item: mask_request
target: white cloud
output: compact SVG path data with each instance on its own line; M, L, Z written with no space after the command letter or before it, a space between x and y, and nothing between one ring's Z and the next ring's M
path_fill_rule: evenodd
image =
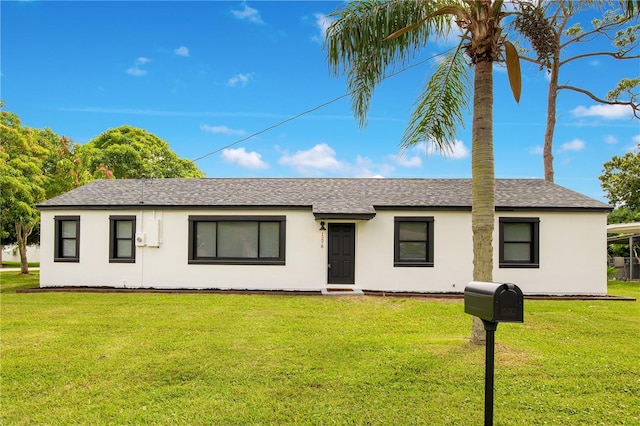
M444 157L450 159L458 160L466 158L469 156L470 152L463 142L457 139L456 139L451 147L440 150L434 143L430 141L421 146L421 149L425 149L428 155L438 153Z
M319 35L313 36L312 40L320 43L324 42L327 29L333 21L334 19L330 18L326 15L321 13L315 13L314 16L315 21L314 25L319 31Z
M138 57L134 63L133 67L128 68L125 73L135 76L143 76L147 74L147 70L142 69L141 66L142 66L151 61L149 58L143 57Z
M249 82L252 78L252 73L247 73L249 74L238 74L230 78L227 82L227 86L234 87L239 84L242 87L246 87Z
M349 172L352 176L360 178L384 178L384 174L388 174L392 173L394 169L392 166L384 164L380 165L375 164L367 157L363 157L359 155L356 158L356 165L350 166L350 170ZM376 172L372 169L377 169L380 171Z
M336 159L336 152L330 146L325 143L321 143L316 145L310 149L305 151L298 151L292 155L284 154L279 161L280 164L289 166L301 172L312 170L317 171L334 171L342 169L344 165Z
M250 22L258 24L262 24L263 22L258 10L250 7L245 3L243 3L243 10L232 10L231 12L236 19L247 20Z
M405 153L400 154L396 156L390 156L391 159L397 164L402 167L406 167L410 168L421 167L422 165L422 158L417 155L410 156Z
M261 154L255 152L246 152L245 148L239 148L237 149L226 149L222 151L222 156L225 162L236 164L249 169L264 169L268 168L268 164L261 160Z
M147 71L134 66L126 70L126 73L135 76L143 76L147 74Z
M462 159L469 157L470 153L469 149L465 145L461 140L455 140L453 147L449 150L442 153L445 157L457 160Z
M627 152L636 153L640 152L640 134L639 134L632 137L632 145L631 145L626 148Z
M590 107L580 106L577 107L571 111L573 115L580 118L585 117L597 117L609 120L624 119L630 118L632 115L632 111L629 106L621 105L595 105Z
M174 53L180 56L188 57L189 55L189 50L188 48L184 46L180 46L179 48L175 49Z
M456 139L451 147L447 149L441 150L431 141L415 144L411 149L411 151L417 153L418 155L425 154L428 156L438 154L448 159L459 160L469 157L470 151L461 140ZM415 162L416 160L412 159L409 161ZM413 166L418 168L418 165ZM397 164L404 165L399 163Z
M211 126L204 124L200 127L203 131L216 134L233 135L238 135L240 136L246 133L243 129L233 129L226 126Z
M612 135L606 135L604 139L605 143L610 144L617 144L618 142L618 138Z
M585 142L579 139L575 139L573 140L565 143L560 146L559 152L564 152L573 151L575 152L580 151L584 149L586 145Z
M529 149L529 154L534 155L542 155L543 153L543 146L538 145Z

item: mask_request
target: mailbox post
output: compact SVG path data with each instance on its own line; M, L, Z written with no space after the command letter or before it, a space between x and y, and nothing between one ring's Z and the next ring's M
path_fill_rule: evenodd
M485 387L485 415L484 426L493 426L493 401L494 379L495 333L499 322L523 322L523 293L516 285L508 283L503 284L499 283L481 282L473 281L465 287L464 296L465 312L471 315L479 317L482 321L486 332Z

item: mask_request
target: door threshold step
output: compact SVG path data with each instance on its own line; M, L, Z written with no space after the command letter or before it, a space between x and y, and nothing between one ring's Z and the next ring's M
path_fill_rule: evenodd
M331 287L331 288L322 289L321 291L323 295L328 296L360 296L364 295L363 291L359 289L349 288L348 287L344 288Z

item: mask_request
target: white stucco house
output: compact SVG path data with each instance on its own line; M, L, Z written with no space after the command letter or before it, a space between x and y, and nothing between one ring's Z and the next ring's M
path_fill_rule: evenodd
M217 178L209 179L98 180L39 204L41 219L40 287L112 287L121 288L328 291L339 289L387 292L460 293L472 279L471 179L444 179ZM566 295L604 295L607 291L606 218L611 206L540 179L497 179L496 184L496 212L494 237L494 281L516 283L525 294Z

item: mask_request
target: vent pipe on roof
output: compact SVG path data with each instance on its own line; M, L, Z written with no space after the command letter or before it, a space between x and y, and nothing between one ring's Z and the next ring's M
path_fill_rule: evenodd
M140 204L144 204L144 188L146 175L144 174L142 174L141 181L141 193Z

